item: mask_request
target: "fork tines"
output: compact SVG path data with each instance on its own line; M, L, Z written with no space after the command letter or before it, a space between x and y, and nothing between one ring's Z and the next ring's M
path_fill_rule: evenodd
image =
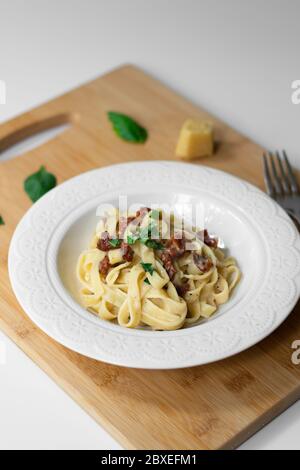
M264 178L267 191L270 197L282 196L292 194L298 194L299 190L297 182L295 176L288 159L286 152L283 149L282 153L282 157L278 151L275 152L275 156L272 152L267 152L263 154L264 171Z

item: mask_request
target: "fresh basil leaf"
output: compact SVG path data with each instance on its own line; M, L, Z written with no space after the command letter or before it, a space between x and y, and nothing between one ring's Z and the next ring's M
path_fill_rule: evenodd
M138 230L134 233L129 234L131 235L127 235L127 241L128 245L132 245L137 241L139 240L140 236L139 230Z
M149 278L145 278L144 281L145 283L151 285L150 281L147 279Z
M159 241L150 239L152 235L153 236L158 239L159 237L159 231L157 226L155 223L151 223L146 227L144 227L139 230L135 233L127 236L127 243L130 245L134 244L136 241L140 241L143 244L150 248L162 250L163 246Z
M141 264L145 272L149 272L152 275L154 271L154 269L152 265L152 263L145 263L141 262Z
M39 171L27 177L24 183L24 189L27 194L32 201L32 202L36 202L36 201L50 190L56 186L56 177L52 174L46 171L45 167L41 165Z
M133 245L139 238L139 234L137 233L129 235L127 237L127 242L129 245Z
M119 239L110 239L109 242L110 246L114 248L116 248L120 246L121 242Z
M4 220L2 216L0 216L0 225L5 225L5 224Z
M147 139L148 135L147 130L138 124L137 122L127 115L120 113L111 111L107 113L108 117L112 124L115 132L120 138L126 141L138 143L144 143Z
M164 248L163 245L159 242L155 240L148 239L144 244L148 247L153 249L162 250Z
M135 239L131 236L127 236L127 238L126 243L130 245L134 244L136 240L133 240Z

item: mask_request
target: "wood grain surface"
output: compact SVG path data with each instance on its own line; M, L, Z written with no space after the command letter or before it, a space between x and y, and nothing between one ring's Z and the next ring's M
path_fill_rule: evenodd
M208 117L214 122L218 144L215 156L196 162L227 171L262 187L261 157L262 149L257 145L181 97L135 67L127 65L117 69L0 126L0 151L35 132L66 122L71 122L70 128L52 140L16 158L0 163L0 213L7 224L0 227L0 276L0 328L30 357L97 421L107 429L126 449L207 449L234 448L300 397L300 366L291 364L292 341L300 338L300 310L298 306L278 330L258 345L236 356L214 364L181 370L160 371L128 369L109 365L89 359L69 350L52 340L34 325L19 306L10 286L7 269L7 258L9 243L16 225L31 204L23 189L23 180L43 164L56 175L60 183L73 176L91 169L125 161L156 159L174 159L174 149L182 122L188 117ZM149 130L149 139L145 145L136 145L120 141L112 131L106 116L108 110L120 111L131 115Z

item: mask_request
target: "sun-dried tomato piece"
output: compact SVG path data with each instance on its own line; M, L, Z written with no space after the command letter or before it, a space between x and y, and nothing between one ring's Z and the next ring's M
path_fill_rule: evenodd
M190 288L189 283L188 281L184 282L182 281L179 285L179 283L177 284L176 282L175 287L177 292L180 297L184 297L187 292Z
M173 261L171 255L167 251L163 251L160 255L160 258L162 262L164 267L167 272L170 279L171 280L172 280L177 271L173 264Z
M151 211L151 209L147 207L141 207L136 213L134 216L131 216L127 217L121 216L119 220L119 227L118 229L120 238L123 238L124 233L128 225L131 223L136 226L140 224L147 213Z
M133 250L128 243L122 242L121 247L122 255L124 260L130 262L132 261L134 255L134 251Z
M181 256L185 253L185 239L183 238L179 238L171 237L170 239L166 241L165 245L165 249L169 254L172 259L177 258Z
M210 236L207 230L208 229L205 229L197 233L196 236L202 240L203 240L206 245L213 248L216 248L218 244L218 239Z
M107 255L103 258L103 259L99 264L99 270L100 274L106 276L110 267L109 259Z
M136 218L140 218L141 217L143 218L147 213L151 211L151 209L147 207L141 207L136 213Z
M119 225L118 230L120 239L121 238L123 238L124 234L125 231L127 227L131 222L135 221L135 216L125 217L121 216L119 220Z
M102 233L97 243L97 248L102 251L109 251L111 248L109 241L110 240L110 236L108 232L106 231Z
M213 264L212 260L208 257L200 255L196 253L193 254L193 259L195 264L201 272L206 272L210 270Z

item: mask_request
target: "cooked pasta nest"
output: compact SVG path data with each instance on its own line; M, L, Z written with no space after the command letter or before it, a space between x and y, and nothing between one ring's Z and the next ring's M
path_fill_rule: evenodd
M168 214L156 209L142 208L133 215L120 216L117 209L113 209L100 219L88 249L81 253L77 266L77 277L81 286L80 291L83 306L102 319L115 322L124 327L133 328L146 326L156 330L175 330L208 318L215 313L220 305L227 302L233 289L240 280L241 274L234 258L225 256L225 251L218 246L218 239L209 236L206 230L197 232L195 228L182 228L182 220L177 219L173 214Z

